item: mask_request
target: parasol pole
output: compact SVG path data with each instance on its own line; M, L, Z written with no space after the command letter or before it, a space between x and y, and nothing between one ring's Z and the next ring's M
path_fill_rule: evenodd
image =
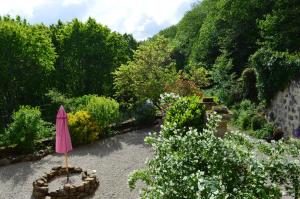
M69 180L69 176L68 163L68 158L67 153L64 153L65 157L65 164L67 175L67 184Z

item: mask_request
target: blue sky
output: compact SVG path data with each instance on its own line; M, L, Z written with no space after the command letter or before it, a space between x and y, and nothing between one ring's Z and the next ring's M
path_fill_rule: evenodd
M46 24L56 23L58 19L65 21L69 21L76 17L84 21L90 16L96 19L100 23L106 25L113 30L123 33L132 33L136 39L141 40L151 36L164 28L177 23L182 17L186 11L190 9L193 3L197 2L197 0L0 0L0 15L4 15L8 14L12 16L19 15L27 19L31 23L38 23L42 22Z

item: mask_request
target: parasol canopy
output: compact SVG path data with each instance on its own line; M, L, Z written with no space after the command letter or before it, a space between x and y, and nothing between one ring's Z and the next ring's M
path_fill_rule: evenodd
M57 153L65 153L65 154L72 150L72 145L68 127L68 121L67 114L65 111L63 106L60 106L59 110L57 114L56 121L56 144L55 148Z

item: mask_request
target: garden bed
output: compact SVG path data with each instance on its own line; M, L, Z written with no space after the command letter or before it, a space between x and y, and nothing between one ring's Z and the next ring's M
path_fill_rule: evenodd
M48 155L54 152L54 147L55 139L53 138L47 138L49 139L45 139L38 141L39 150L31 154L22 154L20 155L15 146L3 147L0 148L0 167L3 166L11 164L20 162L33 161L39 160L47 155ZM122 134L135 130L141 129L146 127L150 125L157 124L159 120L156 120L153 124L145 125L136 125L136 121L134 119L130 119L118 124L114 124L109 127L115 132L118 132L115 134L111 134L100 137L99 139L102 139L106 137L110 137L115 135L118 134Z

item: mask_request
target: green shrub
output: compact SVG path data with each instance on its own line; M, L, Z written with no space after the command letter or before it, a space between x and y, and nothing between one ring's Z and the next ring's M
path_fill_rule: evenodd
M241 77L242 81L243 89L243 97L244 99L248 99L254 102L257 102L258 100L258 92L256 86L256 73L254 68L246 68L243 72Z
M265 118L263 116L259 115L254 115L251 119L251 129L255 131L260 129L264 127L264 126L267 122Z
M249 111L247 110L252 111L250 110L254 111L256 107L255 108L255 104L254 104L249 100L243 100L240 104L238 108L239 109L245 111Z
M287 52L282 52L274 51L270 49L266 48L261 48L255 52L250 59L252 66L256 69L257 73L257 86L259 93L259 100L266 100L268 103L272 97L280 90L284 89L288 84L293 77L300 71L300 58L299 54L290 54Z
M274 124L273 123L269 123L263 116L263 104L260 104L257 106L249 100L244 100L239 104L241 105L236 106L233 112L233 120L235 124L239 127L244 130L249 130L249 134L259 139L262 139L271 136L274 132L276 128Z
M9 143L7 136L5 133L0 133L0 147L5 146L7 146Z
M191 96L189 97L183 97L177 100L168 110L166 114L166 116L164 120L164 124L172 123L173 124L175 123L178 128L189 127L193 127L198 129L202 129L204 127L205 123L205 106L201 103L201 99L199 97L195 96Z
M64 105L65 110L68 112L74 112L82 110L87 106L92 98L97 97L97 95L85 95L78 97L69 98L66 96L55 90L51 90L45 95L48 96L50 99L53 106L54 104L55 108L55 112L58 105Z
M273 123L269 123L265 122L262 127L262 128L256 130L252 132L251 131L251 135L259 139L262 139L272 136L276 129L275 125Z
M164 118L166 114L166 112L180 97L180 96L174 93L164 93L160 95L159 105L162 116Z
M116 121L119 115L119 103L114 100L110 98L103 97L99 97L93 96L90 100L88 104L84 110L88 111L91 116L95 122L99 125L101 129L103 129L107 127L111 124Z
M243 88L242 84L237 78L237 74L233 72L234 67L233 62L233 61L230 57L228 52L225 52L217 58L214 65L213 65L211 73L212 79L214 83L214 86L212 90L213 91L212 95L217 95L221 102L226 105L230 106L242 100L242 92L243 92L242 88Z
M240 112L238 118L236 122L241 129L246 130L250 129L251 127L251 123L253 115L254 114L249 111L244 111L244 110Z
M233 116L234 123L242 129L245 130L251 130L249 129L258 130L254 128L256 128L259 127L260 119L259 111L255 104L253 103L249 100L243 100L239 105L235 106L233 113L234 113Z
M33 108L29 106L21 106L19 110L13 113L12 119L12 123L9 124L7 130L6 128L6 133L10 144L16 144L17 148L20 152L24 152L26 153L34 151L35 145L35 140L43 138L50 137L54 135L54 128L52 124L46 122L41 119L41 113L38 107Z
M86 106L90 103L91 99L98 97L95 95L83 95L83 96L71 98L67 100L66 104L67 108L70 112L74 112L82 110L84 110Z
M187 78L194 82L197 86L198 87L202 88L206 88L206 87L210 86L209 72L203 67L201 66L197 66L194 64L190 64L189 66L185 68L188 71L186 77L187 75Z
M148 102L145 103L141 105L137 105L137 106L134 112L134 116L137 124L151 124L156 118L156 109L152 103Z
M68 116L68 121L70 133L73 145L85 144L90 143L96 140L100 134L101 132L100 128L96 122L91 118L90 114L86 111L79 111L75 113L69 113Z
M146 142L151 145L154 151L154 155L145 168L133 172L129 178L129 188L134 189L138 180L142 180L147 185L141 189L141 198L155 199L158 198L168 198L177 199L186 198L190 199L205 198L216 198L220 199L229 198L247 198L251 199L258 198L279 199L282 195L280 188L285 187L294 194L298 195L300 165L289 155L294 154L294 158L298 157L299 151L289 149L289 146L279 142L272 144L252 139L245 135L237 132L228 133L222 140L215 136L216 128L220 119L216 115L212 115L208 120L207 127L202 131L198 131L194 129L177 129L169 125L164 125L159 133L146 138ZM268 158L257 158L255 151L258 151ZM180 136L167 136L172 132Z

